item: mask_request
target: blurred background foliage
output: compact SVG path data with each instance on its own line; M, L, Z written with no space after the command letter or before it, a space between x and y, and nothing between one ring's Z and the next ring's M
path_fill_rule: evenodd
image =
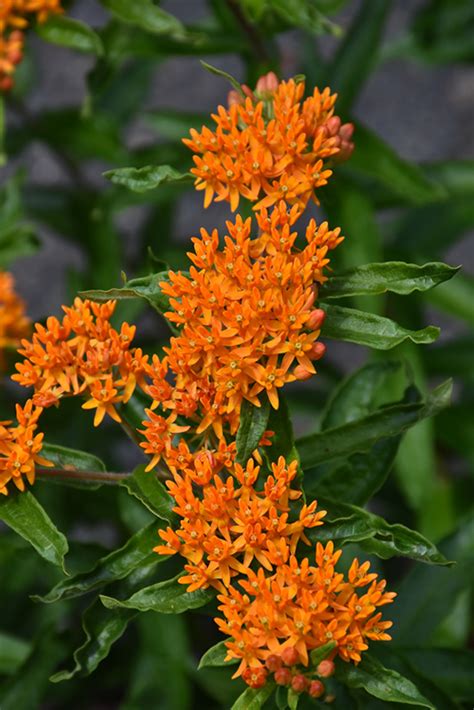
M32 30L13 92L4 98L6 121L2 136L3 167L0 194L0 268L12 268L34 319L56 313L82 289L120 287L122 271L129 278L184 265L187 240L202 226L223 226L228 206L211 206L206 214L187 180L134 192L101 176L108 169L168 164L181 173L190 169L191 156L181 142L191 126L200 127L227 93L225 82L204 72L198 59L212 62L253 87L258 76L271 69L283 77L304 73L308 87L328 85L339 92L337 113L356 124L354 155L322 193L316 216L341 226L346 238L333 263L336 274L365 263L395 260L422 263L439 260L466 266L448 283L420 295L355 296L350 305L393 318L406 328L421 329L429 322L443 326L438 343L423 347L405 343L387 353L331 341L316 378L289 391L288 400L298 435L336 425L370 412L381 404L398 400L412 381L423 394L448 376L455 377L454 403L436 416L417 423L393 449L393 473L370 503L370 510L422 532L459 565L449 570L391 560L383 571L401 594L393 612L396 641L379 652L388 665L404 672L442 709L472 706L472 659L464 649L472 642L474 407L474 284L472 250L474 219L474 169L472 131L465 130L474 80L474 6L471 0L396 1L384 0L186 0L155 3L150 0L80 0L65 4L66 14ZM88 651L86 665L68 682L50 684L49 677L59 667L74 667L70 653L83 642L80 618L87 605L81 598L52 605L35 604L27 595L47 592L61 576L13 533L0 530L1 597L4 610L0 624L0 707L4 710L30 708L158 708L227 707L242 688L219 669L196 670L196 659L219 637L203 616L142 615L138 623L130 626L94 675L88 675L129 622L120 618L112 629L93 603L82 622L99 642ZM34 492L72 542L68 568L75 572L86 569L153 519L121 489L89 492L39 483ZM48 411L44 418L48 441L97 453L112 470L128 470L141 461L113 424L98 432L75 402L64 402L62 416ZM139 301L122 301L117 316L138 322L139 344L151 352L159 350L169 335L161 320ZM17 390L5 379L0 393L1 419L8 419ZM339 707L376 708L386 704L354 693ZM346 420L331 415L331 402L340 395L348 397ZM323 466L313 471L314 493L328 470ZM144 582L130 578L106 588L114 596L117 587ZM173 562L160 565L160 579L173 574ZM367 363L379 367L366 388ZM416 102L417 91L427 98L428 110ZM401 659L398 648L413 649ZM435 676L442 690L431 686Z

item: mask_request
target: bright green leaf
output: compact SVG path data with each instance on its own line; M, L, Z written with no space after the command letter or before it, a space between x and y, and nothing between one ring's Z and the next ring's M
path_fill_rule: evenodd
M257 449L260 441L267 428L270 412L270 406L268 398L264 397L259 408L246 400L242 404L240 416L240 423L236 438L236 446L237 448L236 461L242 465L245 466L252 453Z
M124 186L135 192L144 192L155 189L164 184L170 184L182 182L192 182L193 176L188 173L181 173L169 165L165 165L155 166L149 165L141 168L122 168L106 171L104 176L115 184Z
M428 344L434 342L439 336L439 327L429 326L417 331L412 331L404 328L390 319L366 312L329 304L320 304L327 314L322 330L322 336L334 339L338 339L363 345L380 350L385 350L393 348L406 340L410 340L418 344Z
M233 704L231 710L260 710L271 695L275 687L275 683L269 680L262 688L255 689L249 688L246 689Z
M314 649L310 653L311 664L315 669L319 664L320 662L326 659L329 654L336 646L336 642L331 641L321 646Z
M84 23L78 20L63 16L52 16L44 23L36 25L36 31L42 39L52 43L72 49L99 55L103 54L103 48L101 40L99 36L94 30Z
M227 661L225 660L228 650L223 640L210 648L204 653L199 662L198 670L199 670L205 667L219 667L230 666L237 663L237 659L231 659Z
M121 608L130 609L135 609L139 611L151 611L174 614L181 613L190 609L196 609L202 607L214 598L215 594L212 589L201 589L191 592L186 592L186 585L178 583L178 577L145 587L134 594L128 599L120 600L103 595L99 597L106 608L111 609Z
M134 471L132 476L122 481L121 484L128 492L142 502L148 510L158 517L168 522L173 522L174 518L173 508L175 505L174 501L163 484L157 477L154 471L145 471L145 465L140 465Z

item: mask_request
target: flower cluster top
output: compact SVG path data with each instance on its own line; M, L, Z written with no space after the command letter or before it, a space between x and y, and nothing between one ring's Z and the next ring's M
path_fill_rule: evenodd
M13 84L13 75L17 64L23 59L24 31L35 18L40 23L45 22L51 14L58 14L63 12L61 6L62 0L1 0L0 5L0 92L10 90Z
M24 302L15 290L15 284L13 276L7 272L0 272L0 370L3 369L3 361L5 349L15 349L19 346L21 338L28 335L31 327L30 322L26 314Z

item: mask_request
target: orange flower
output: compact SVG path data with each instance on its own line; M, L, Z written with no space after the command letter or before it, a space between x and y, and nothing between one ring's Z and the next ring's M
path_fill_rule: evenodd
M19 346L21 338L25 337L30 331L30 322L25 313L25 304L15 291L15 287L13 276L7 272L0 272L0 366L3 367L3 352L5 348L15 348Z
M17 29L8 33L0 32L0 91L7 92L13 87L13 75L17 64L22 60L23 55L24 33Z

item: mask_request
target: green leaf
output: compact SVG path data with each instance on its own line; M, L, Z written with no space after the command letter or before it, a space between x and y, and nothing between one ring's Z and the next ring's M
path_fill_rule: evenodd
M225 644L225 641L221 641L210 648L204 653L199 662L198 670L207 667L221 667L233 665L237 663L237 659L231 659L227 661L225 660L228 650Z
M127 281L123 287L106 290L91 290L80 292L82 297L101 302L113 299L118 300L137 298L142 298L155 310L162 314L170 309L168 297L164 294L159 286L160 282L169 281L169 275L167 271L157 273Z
M326 16L313 2L306 0L272 0L271 5L271 9L281 17L291 27L297 27L313 33L319 35L326 32L339 37L342 33L341 28Z
M103 54L103 49L102 42L98 34L91 28L82 22L72 18L63 16L51 16L45 23L36 25L36 33L43 39L49 42L72 49L94 54L99 55Z
M273 692L276 684L272 681L267 681L267 683L261 688L256 689L248 688L242 693L232 706L231 710L260 710Z
M300 697L301 696L297 693L290 687L287 692L287 701L289 710L296 710L298 706Z
M100 559L90 571L80 573L66 580L61 581L45 596L32 597L37 601L52 603L59 600L77 597L117 580L122 579L138 568L144 567L154 562L158 563L164 560L164 556L160 556L153 552L153 548L159 541L157 532L160 526L159 522L154 522L134 535L120 548Z
M42 481L72 486L77 488L96 489L102 485L103 481L84 480L80 478L68 478L68 474L75 472L88 472L92 476L94 472L106 472L105 464L97 457L89 453L56 445L45 443L42 449L42 455L57 467L64 470L64 477L60 472L51 473L47 467L36 472Z
M395 671L385 668L379 661L364 652L362 661L358 666L348 663L337 664L336 678L351 688L363 689L369 694L386 702L394 702L425 707L431 710L436 710L432 704L424 697L420 693L412 682Z
M339 45L333 59L326 70L331 85L338 93L337 112L345 114L353 103L360 91L376 60L378 47L381 40L386 19L390 6L390 0L380 0L375 4L369 0L364 0L344 39Z
M295 460L299 460L299 454L295 444L292 423L288 406L286 399L282 394L279 394L279 406L278 410L271 408L267 428L275 433L271 437L272 445L264 450L269 461L274 462L281 456L289 463Z
M393 194L400 198L407 204L420 205L438 201L446 198L447 194L442 185L429 179L419 167L400 158L393 149L378 136L365 127L358 123L356 129L356 149L351 157L349 168L363 175L374 179L385 187Z
M11 494L0 501L0 519L31 544L44 559L60 567L65 571L64 558L68 550L68 543L66 538L55 526L41 505L29 491Z
M121 608L130 609L135 609L139 611L152 611L163 613L178 614L188 610L202 607L214 598L215 592L211 589L201 589L191 592L186 592L186 586L178 582L176 578L157 583L144 588L132 595L129 599L121 600L102 595L99 597L106 608L111 609Z
M23 640L6 633L0 632L0 674L13 674L28 656L31 650L30 644Z
M309 435L297 440L296 445L299 452L303 469L309 468L330 460L369 450L376 442L383 438L396 436L420 420L433 415L449 404L452 390L452 381L447 381L434 390L428 397L425 404L398 404L381 408L374 413L363 418L326 431Z
M226 72L202 60L201 59L201 64L207 71L228 81L239 95L243 97L245 96L241 85L233 76Z
M237 448L236 461L242 465L245 466L252 453L258 448L260 440L267 428L270 412L270 406L268 398L265 397L259 408L246 400L242 404L240 416L240 422L236 437L236 446Z
M327 304L320 304L327 314L322 330L323 337L342 340L367 346L379 350L391 349L409 339L418 344L428 344L433 342L438 338L440 330L432 325L417 331L412 331L404 328L388 318L350 308Z
M158 188L160 185L181 182L192 182L193 176L188 173L182 173L168 165L155 166L149 165L141 168L126 167L107 171L102 174L114 184L124 186L135 192L141 193Z
M107 657L113 644L122 636L130 621L136 616L137 612L126 609L107 610L97 598L84 613L82 619L82 627L85 635L85 639L81 646L74 651L74 667L69 671L64 670L56 673L49 679L55 683L68 680L74 677L83 677L92 673L103 659Z
M134 25L143 29L150 33L167 36L177 39L183 39L186 35L186 31L182 23L175 17L156 6L151 0L120 0L100 0L101 4L109 10L120 20L125 23Z
M314 542L318 541L322 543L332 540L337 544L359 543L366 551L375 554L383 559L388 559L395 556L402 556L430 564L441 565L453 564L447 560L432 543L419 533L399 524L390 524L382 518L356 506L321 497L318 499L319 507L327 510L328 514L324 521L324 525L308 532L308 537Z
M348 297L359 295L375 295L390 292L406 295L416 291L426 291L445 281L449 280L457 273L458 269L439 262L431 262L422 266L400 262L382 262L363 265L337 275L331 276L321 290L320 299Z
M145 507L156 516L170 523L174 522L175 516L173 509L175 503L163 484L157 477L154 471L147 472L144 465L140 465L134 471L132 476L122 481L121 486L125 488L130 494L142 502Z
M331 641L323 645L314 649L310 653L311 664L315 669L321 661L325 660L330 653L336 646L336 642Z

